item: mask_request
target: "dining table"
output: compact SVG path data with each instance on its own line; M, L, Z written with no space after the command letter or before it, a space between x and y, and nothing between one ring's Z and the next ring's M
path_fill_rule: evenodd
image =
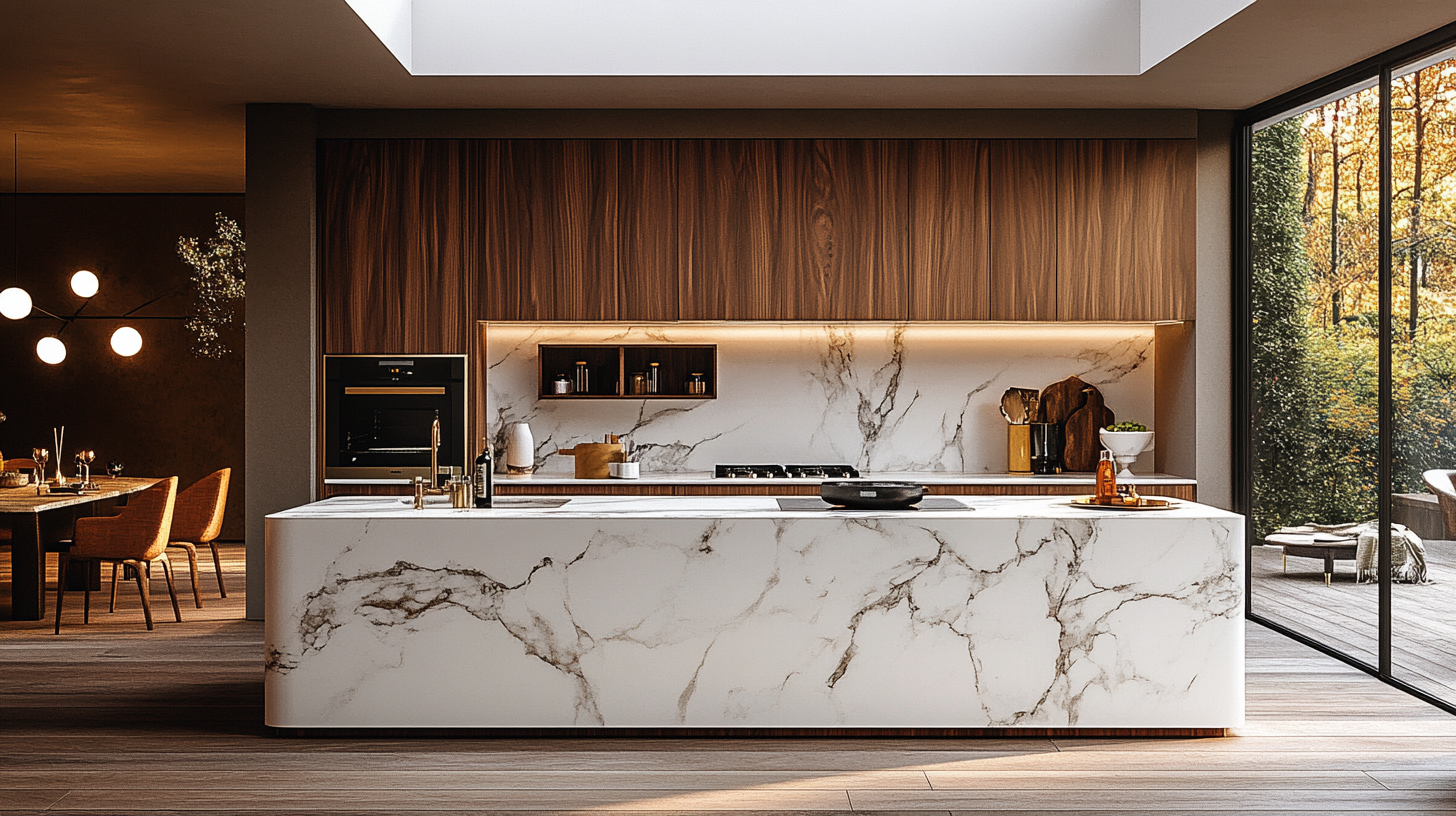
M133 477L100 477L95 479L94 486L79 493L39 493L35 485L0 489L0 526L7 526L11 532L11 619L18 621L39 621L46 616L46 543L71 538L75 520L78 516L104 515L131 494L147 489L158 482L157 478Z

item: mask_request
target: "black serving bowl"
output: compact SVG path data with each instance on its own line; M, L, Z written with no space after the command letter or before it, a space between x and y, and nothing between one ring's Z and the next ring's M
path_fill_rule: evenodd
M827 503L850 509L877 510L910 509L925 496L925 487L919 483L862 480L856 481L826 481L821 483L820 496Z

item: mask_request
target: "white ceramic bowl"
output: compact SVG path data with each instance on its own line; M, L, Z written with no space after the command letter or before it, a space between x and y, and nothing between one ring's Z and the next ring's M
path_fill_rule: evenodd
M1123 467L1117 476L1122 477L1130 477L1134 475L1130 470L1130 466L1141 453L1152 448L1154 433L1150 431L1141 432L1115 431L1101 429L1099 434L1104 447L1111 451L1115 461Z

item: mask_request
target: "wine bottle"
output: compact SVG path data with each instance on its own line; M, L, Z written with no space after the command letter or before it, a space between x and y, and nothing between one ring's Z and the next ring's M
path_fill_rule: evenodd
M490 440L487 438L482 440L482 447L479 454L474 461L474 507L479 508L489 508L493 506L493 478L494 464L491 452Z

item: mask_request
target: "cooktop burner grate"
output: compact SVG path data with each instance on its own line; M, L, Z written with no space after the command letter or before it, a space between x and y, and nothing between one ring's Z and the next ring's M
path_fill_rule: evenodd
M832 479L857 478L861 475L855 467L845 464L802 464L790 465L768 464L715 464L714 475L717 478L774 479Z

